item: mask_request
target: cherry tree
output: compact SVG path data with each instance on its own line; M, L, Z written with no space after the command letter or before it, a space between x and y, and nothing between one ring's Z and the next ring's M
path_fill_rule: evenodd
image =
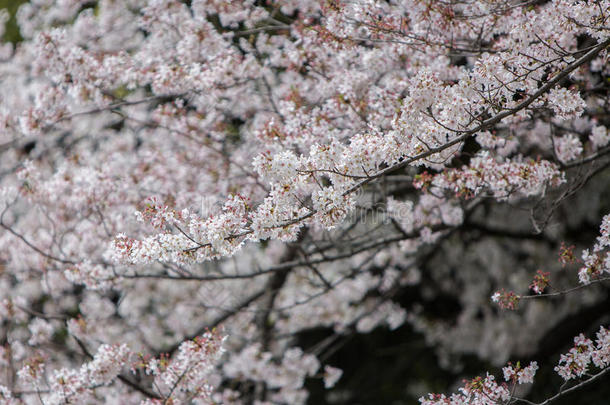
M240 0L29 0L14 14L0 12L0 33L15 20L21 40L0 44L0 404L279 404L367 402L368 395L358 382L358 373L375 382L374 353L362 350L350 358L350 342L385 330L391 336L418 338L432 362L391 383L394 396L373 390L376 404L399 400L425 404L547 404L599 392L610 367L610 131L610 0L541 0ZM399 351L374 337L376 350L391 349L396 363L413 361L408 338ZM426 373L437 369L442 382Z

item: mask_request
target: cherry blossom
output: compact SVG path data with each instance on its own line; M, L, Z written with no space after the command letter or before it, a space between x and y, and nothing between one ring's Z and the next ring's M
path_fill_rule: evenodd
M606 398L598 381L610 368L609 335L605 321L610 263L610 217L608 213L610 1L551 0L547 1L315 0L96 0L31 0L0 11L0 35L15 42L0 41L0 355L0 403L241 404L417 401L423 404L494 404L521 401L548 403L576 390ZM550 374L553 366L566 385L556 392ZM368 368L380 355L385 360L374 374ZM427 394L434 390L450 392L465 381L455 394Z

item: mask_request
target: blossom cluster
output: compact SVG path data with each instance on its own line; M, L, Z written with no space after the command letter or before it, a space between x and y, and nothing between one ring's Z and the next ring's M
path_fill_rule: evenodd
M45 358L35 357L28 359L17 373L21 387L25 389L33 389L45 403L53 404L70 403L81 403L95 401L98 396L97 391L114 383L118 377L129 380L131 376L125 371L130 367L134 373L141 369L147 374L155 378L154 389L158 398L163 398L164 402L184 403L194 399L210 403L214 387L209 382L220 356L224 353L223 345L224 337L215 331L206 333L190 341L183 342L174 356L148 359L134 353L125 345L100 345L91 360L77 369L64 368L56 370L47 370ZM12 393L5 387L3 394L5 399L11 399ZM141 404L156 403L147 400L141 400Z
M579 275L586 300L578 292L546 305L522 305L519 311L497 313L492 303L514 310L525 298L509 290L524 289L538 267L530 288L542 300L553 276L553 288L574 274L553 271L558 241L582 246L578 230L597 222L607 210L608 107L609 1L552 0L543 2L490 1L250 0L41 0L24 2L14 15L0 10L0 35L17 21L21 41L0 44L0 364L0 403L256 403L307 403L310 390L330 401L352 389L351 354L332 357L352 336L386 328L398 336L413 328L444 369L459 370L459 359L471 355L497 366L516 356L535 358L537 344L563 320L607 299L596 287L610 271L610 214L602 218L600 234L592 248L583 251ZM490 374L470 381L454 396L431 395L422 399L425 404L510 401L512 386L531 382L538 364L505 366L503 384ZM601 328L596 343L582 337L557 366L563 376L583 378L591 362L599 368L608 367L607 329ZM563 248L560 260L565 265L576 262L574 248Z
M604 369L610 365L610 331L606 328L602 326L597 333L595 342L587 338L582 333L574 338L574 345L567 354L562 354L560 358L559 363L554 370L565 380L577 379L584 376L589 370L591 363L596 367L600 369Z
M464 403L476 405L488 405L506 402L512 400L514 391L511 386L533 383L535 374L539 367L536 362L532 362L524 368L518 363L514 365L510 363L502 369L504 380L509 384L498 384L493 375L488 374L484 377L477 377L469 381L460 389L460 393L452 395L448 397L442 394L430 394L426 397L420 398L420 404L425 405L436 405ZM566 381L583 377L587 373L591 363L601 371L610 365L610 331L602 326L597 333L597 338L595 343L581 334L574 338L574 347L566 354L562 354L555 371Z
M58 404L69 402L80 402L91 401L94 397L94 389L110 384L129 361L131 354L126 345L101 345L91 361L84 364L78 370L65 368L53 371L48 378L50 389L48 394L43 394L45 403ZM18 375L25 387L37 390L44 390L42 383L44 379L44 362L33 359L18 371Z
M226 338L214 330L192 340L181 343L175 355L170 359L164 357L149 359L138 362L138 368L144 368L146 374L154 377L154 388L163 397L165 402L177 403L187 403L192 400L211 401L214 388L213 372L218 361L224 352L223 342Z
M604 215L600 229L600 236L598 236L592 250L587 249L583 250L581 257L583 264L578 273L579 281L583 284L588 284L593 280L601 277L605 274L610 274L610 246L610 214L605 216Z
M489 374L484 377L477 377L467 382L464 387L460 388L460 394L453 394L448 397L443 394L429 394L427 398L423 397L419 399L422 405L443 405L459 403L466 403L476 405L490 405L505 402L509 400L511 396L508 385L496 382L495 377Z

